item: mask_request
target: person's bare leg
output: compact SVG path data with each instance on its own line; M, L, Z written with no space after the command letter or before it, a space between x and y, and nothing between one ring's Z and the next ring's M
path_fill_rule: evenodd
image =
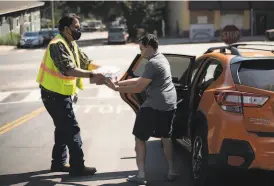
M138 169L138 176L142 178L146 177L145 176L145 167L146 151L146 146L145 141L143 141L141 140L136 137L135 138L135 145L136 157L136 161Z
M143 141L135 137L135 145L136 157L136 161L138 169L138 173L137 175L129 176L127 179L127 181L137 183L142 185L146 185L145 172L145 164L146 152L146 148L145 141Z
M169 176L171 174L176 174L175 172L173 158L173 147L172 140L168 138L162 138L164 153L166 157L168 164L169 167L168 172Z

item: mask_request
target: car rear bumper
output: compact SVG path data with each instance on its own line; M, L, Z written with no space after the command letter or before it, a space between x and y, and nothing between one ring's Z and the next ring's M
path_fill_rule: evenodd
M246 141L239 140L233 139L224 139L221 146L219 154L210 154L208 158L208 161L209 165L219 167L231 167L244 168L246 169L250 167L255 158L255 155L253 150L249 143Z
M243 123L242 115L233 115L230 113L226 113L222 112L220 113L215 113L211 115L209 114L207 118L208 122L208 134L209 164L214 165L220 165L226 167L242 168L251 169L274 170L274 137L271 136L270 133L263 135L259 133L252 132L248 132Z

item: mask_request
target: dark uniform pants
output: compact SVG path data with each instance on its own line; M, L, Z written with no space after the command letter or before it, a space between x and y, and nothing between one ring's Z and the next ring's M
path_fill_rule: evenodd
M52 165L60 166L66 163L67 155L67 146L70 154L70 158L69 162L72 170L81 170L84 166L84 156L82 148L82 142L80 134L80 129L73 110L72 104L73 104L71 96L66 96L49 91L41 87L41 94L43 103L48 112L52 118L55 126L55 131L54 135L55 139L55 142L52 153Z

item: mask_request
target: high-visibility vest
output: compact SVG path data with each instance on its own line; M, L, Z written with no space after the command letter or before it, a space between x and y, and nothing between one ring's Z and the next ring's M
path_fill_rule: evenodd
M51 40L46 50L42 61L40 67L37 77L36 81L40 84L45 88L51 91L64 95L73 95L77 93L77 87L82 90L83 90L84 87L82 78L73 77L69 76L65 76L58 70L53 61L50 55L50 45L58 42L62 42L66 48L70 55L75 65L76 64L79 68L80 66L80 60L78 50L78 46L76 42L74 41L72 42L76 56L74 58L74 56L67 43L63 37L59 34L56 37Z

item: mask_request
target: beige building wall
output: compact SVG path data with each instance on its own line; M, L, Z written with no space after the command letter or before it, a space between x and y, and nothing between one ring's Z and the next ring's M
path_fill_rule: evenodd
M174 35L174 36L179 34L179 36L185 37L189 37L189 33L190 25L193 24L197 24L198 22L198 17L201 16L206 16L207 18L207 24L212 24L214 25L215 35L218 36L220 32L222 24L222 15L226 14L226 12L223 12L219 10L213 11L189 11L188 5L188 1L169 1L168 4L168 20L167 27L168 25L169 34ZM250 13L249 9L244 11L234 11L237 12L241 12L242 16L242 28L240 28L240 29L244 35L249 35L250 33Z
M250 18L250 12L251 11L247 10L245 11L244 12L244 26L243 24L244 28L245 29L247 30L251 28L250 25L251 16Z
M183 27L184 32L184 36L189 35L189 28L191 24L197 24L198 17L201 16L206 16L207 18L207 24L214 24L214 29L216 37L217 36L219 36L222 24L222 13L220 10L212 11L190 11L185 9L187 9L186 7L188 6L185 6L184 9L185 12L183 20L184 29ZM242 17L242 27L238 29L240 29L243 35L250 35L250 11L248 10L244 10L246 11L241 11L243 12Z

